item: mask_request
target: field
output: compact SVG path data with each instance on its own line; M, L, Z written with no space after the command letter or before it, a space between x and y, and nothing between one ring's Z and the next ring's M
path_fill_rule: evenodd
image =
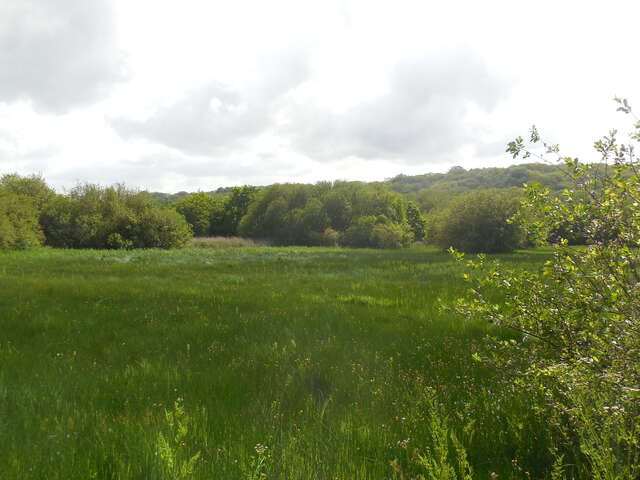
M418 478L451 467L466 472L465 457L477 478L537 478L550 467L548 430L535 413L535 401L499 384L492 369L472 360L472 353L486 348L483 338L491 327L480 321L465 321L439 308L466 294L461 267L447 255L426 248L394 251L256 247L252 248L121 251L68 251L48 249L0 254L0 478L5 479L367 479ZM505 263L536 269L548 256L544 251L525 251L501 257Z

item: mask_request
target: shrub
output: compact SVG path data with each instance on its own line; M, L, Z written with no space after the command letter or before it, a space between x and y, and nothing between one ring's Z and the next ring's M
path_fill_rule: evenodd
M379 223L374 226L371 232L370 244L375 248L388 249L395 249L409 246L413 240L413 235L408 226L390 222L388 223Z
M0 249L24 249L42 245L44 237L39 221L39 217L42 210L57 195L40 176L23 177L16 174L5 174L0 179Z
M41 216L41 221L46 237L47 244L57 247L70 248L167 248L182 247L191 236L191 230L184 217L173 210L158 206L145 194L132 191L121 185L106 188L94 185L82 185L75 188L67 196L58 196L51 201Z
M341 238L340 233L329 227L324 230L321 239L321 245L326 246L335 247L339 246Z
M38 222L38 211L32 199L24 195L21 195L6 191L0 190L0 250L13 249L25 249L42 245L44 238Z
M50 188L42 177L35 175L24 177L17 174L5 174L0 179L0 190L9 192L30 198L33 205L38 212L42 211L45 207L56 195L53 189Z
M540 412L553 428L557 443L555 469L565 478L635 479L640 477L640 289L640 166L631 146L618 143L615 132L611 133L594 145L607 167L603 176L596 165L584 165L576 159L559 157L574 186L558 198L539 185L531 185L523 202L523 224L532 236L542 242L561 224L578 219L587 219L583 224L588 247L569 248L567 238L561 239L541 272L505 269L496 263L470 262L479 274L466 276L472 284L473 299L460 301L458 311L468 317L480 317L514 333L510 341L493 337L485 360L503 374L504 380L545 399L546 411ZM509 144L509 151L515 156L531 156L521 137ZM638 120L631 138L640 143L640 124ZM548 154L558 153L558 146L544 144ZM626 101L618 100L624 113L632 113ZM532 143L539 143L540 139L534 127L531 134Z
M172 209L165 209L154 206L149 206L140 213L133 232L132 236L134 247L139 248L182 248L193 235L189 226L181 215Z
M409 246L413 240L413 236L408 225L396 223L391 221L384 215L376 216L364 216L357 219L351 225L345 232L343 238L343 244L347 246L354 247L385 248L399 248Z
M424 217L423 217L417 204L410 200L407 204L407 222L413 234L414 240L419 241L423 240L425 236L426 230L426 223Z
M370 247L371 234L376 223L376 217L372 216L364 216L356 219L345 231L343 237L343 245L351 247Z
M218 201L209 195L203 192L198 192L182 198L173 203L172 206L177 212L184 216L187 222L190 226L194 235L199 237L208 235L211 230L211 220L213 215L219 208Z
M492 190L478 190L455 198L446 208L433 216L431 220L429 232L429 241L434 244L444 249L451 247L462 252L473 253L489 253L508 252L520 247L524 239L520 226L516 223L508 221L516 212L518 204L517 197L511 192Z

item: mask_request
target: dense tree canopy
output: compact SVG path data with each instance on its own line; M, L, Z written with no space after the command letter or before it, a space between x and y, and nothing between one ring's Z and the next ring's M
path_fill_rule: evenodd
M290 245L325 245L344 244L344 246L394 248L408 245L413 238L406 217L406 203L401 196L382 187L355 182L340 182L332 183L322 182L315 185L287 184L269 186L260 192L242 220L239 231L242 236L269 239L279 244Z
M26 196L34 208L48 245L69 246L91 246L95 248L126 248L143 245L181 245L184 241L141 240L145 236L136 230L140 225L142 212L155 212L145 221L156 222L161 218L169 224L153 228L185 232L171 210L177 211L196 236L241 236L268 241L282 245L315 245L392 248L410 245L412 241L422 241L443 247L454 246L463 250L493 252L511 250L519 245L518 229L505 221L515 210L512 191L523 183L540 181L554 191L567 183L567 177L548 165L524 164L502 169L476 169L452 168L448 173L413 176L401 175L385 182L320 182L316 184L289 184L260 187L249 186L224 188L209 192L166 194L125 193L122 187L106 188L85 186L77 187L66 195L57 195L39 176L23 177L13 174L3 176L1 184L5 192ZM571 243L585 243L584 230L586 218L570 218L549 233L549 241L556 241L561 237L568 237ZM497 187L490 193L472 193L488 187ZM25 241L23 245L34 245L34 241Z
M539 163L518 164L505 168L477 168L467 170L461 167L453 167L446 173L432 173L421 175L399 175L384 182L390 189L404 194L409 193L415 193L425 190L437 190L455 194L459 194L478 189L499 189L515 187L520 188L525 184L530 184L536 182L543 184L553 191L559 191L570 186L570 181L564 174L552 165Z
M213 210L210 220L210 232L213 235L228 236L234 236L238 235L239 226L242 219L247 213L252 202L257 194L258 188L252 186L232 187L229 193L224 197L218 207Z
M222 209L221 201L215 199L209 194L202 192L198 192L182 198L173 203L172 206L177 212L183 215L190 226L195 236L206 236L211 234L211 224L214 213Z

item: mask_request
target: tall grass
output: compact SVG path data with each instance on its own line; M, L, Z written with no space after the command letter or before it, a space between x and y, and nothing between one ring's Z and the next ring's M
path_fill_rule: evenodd
M240 237L223 237L220 236L216 237L194 237L187 242L187 248L219 248L242 247L251 247L266 246L269 244L265 241L262 241Z
M174 251L67 251L47 249L0 254L0 479L348 479L471 478L519 478L540 477L551 468L549 431L536 409L537 399L525 398L495 382L495 372L471 359L472 352L484 348L483 337L490 327L481 322L463 321L442 312L439 306L465 294L460 268L444 254L424 248L396 251L289 248L197 249ZM531 269L546 259L546 252L519 252L502 259Z

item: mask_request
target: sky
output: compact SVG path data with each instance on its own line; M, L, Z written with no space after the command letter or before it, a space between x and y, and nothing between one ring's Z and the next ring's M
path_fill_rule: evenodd
M453 166L468 168L507 166L516 162L505 151L506 143L535 125L549 143L560 143L563 154L596 161L591 144L614 127L623 137L630 129L630 118L616 112L613 96L626 98L640 110L640 63L638 59L639 1L479 1L260 0L0 0L0 173L40 174L60 192L84 181L106 185L119 182L134 188L168 192L210 190L225 186L330 180L382 180L402 173L408 175L446 171Z

